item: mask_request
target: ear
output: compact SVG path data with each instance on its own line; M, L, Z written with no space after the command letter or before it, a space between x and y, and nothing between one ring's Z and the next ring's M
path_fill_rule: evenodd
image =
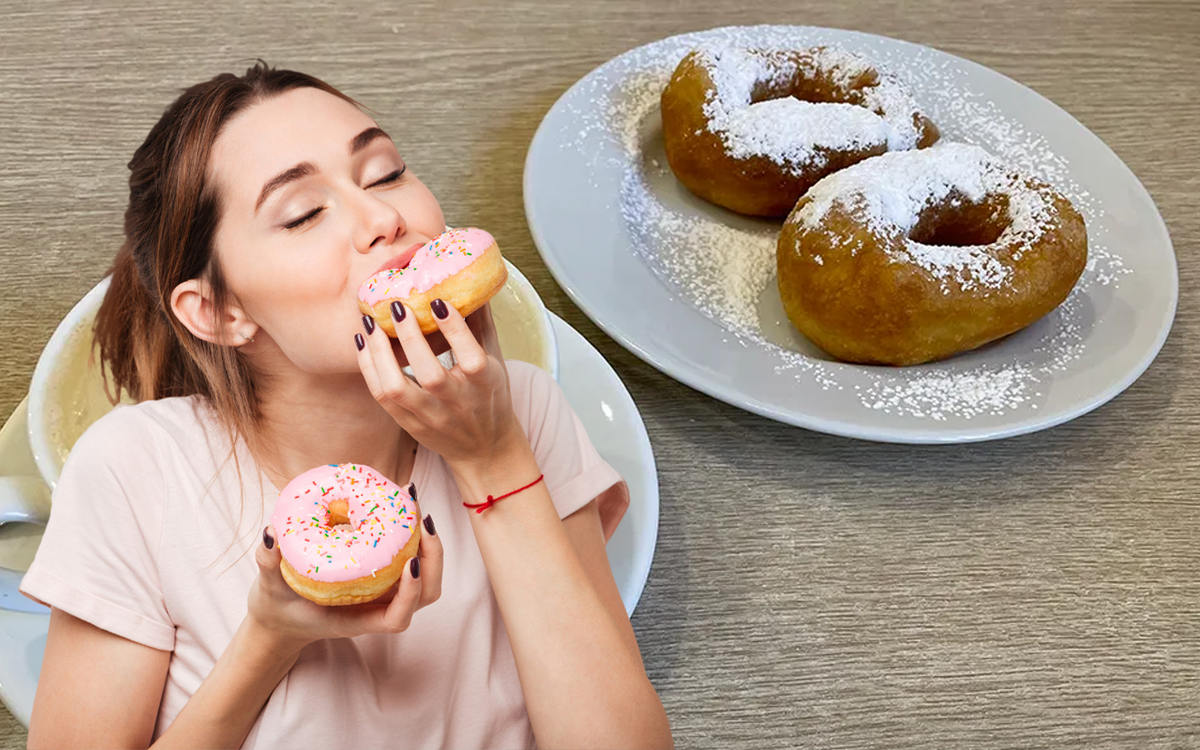
M242 346L255 336L258 327L241 308L235 305L226 310L222 320L216 320L216 310L210 285L202 279L191 279L178 284L172 292L170 302L172 311L185 327L200 339L220 345Z

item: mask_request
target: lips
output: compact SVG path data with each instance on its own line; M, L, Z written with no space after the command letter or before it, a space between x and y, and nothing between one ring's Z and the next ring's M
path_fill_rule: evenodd
M405 268L419 250L427 243L418 241L401 253L384 262L372 275L376 275L390 269L398 269Z

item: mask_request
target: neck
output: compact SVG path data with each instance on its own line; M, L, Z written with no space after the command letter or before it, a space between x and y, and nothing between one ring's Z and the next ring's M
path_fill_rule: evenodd
M332 376L315 376L278 382L262 398L263 426L260 445L260 464L270 480L281 490L294 477L318 465L352 462L371 467L398 484L406 484L411 476L417 444L395 421L371 395L361 373Z

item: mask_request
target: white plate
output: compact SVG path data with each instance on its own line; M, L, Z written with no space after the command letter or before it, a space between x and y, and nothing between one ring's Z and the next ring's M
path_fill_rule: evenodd
M978 64L927 47L862 33L798 25L723 28L668 38L625 53L591 72L564 94L546 115L530 146L524 171L524 206L533 237L547 266L574 301L602 328L631 351L666 374L728 403L790 424L851 437L897 442L938 443L986 440L1035 431L1072 419L1106 402L1132 383L1150 364L1171 329L1178 293L1176 263L1169 236L1152 200L1134 175L1104 143L1056 105L1020 84ZM1045 178L1067 194L1086 218L1089 235L1089 265L1071 297L1047 317L1009 338L941 363L909 368L866 367L833 362L793 329L783 313L774 276L774 242L779 223L738 216L693 197L673 177L663 155L658 97L679 58L705 39L749 46L793 48L832 43L867 56L905 79L947 139L974 142ZM737 248L739 257L721 256L714 248Z
M629 509L607 545L609 561L627 611L632 614L642 592L650 570L657 538L659 503L656 464L645 427L630 394L602 355L565 322L552 314L554 330L559 344L560 384L573 409L577 412L597 450L627 481L631 499ZM22 725L28 724L41 665L49 619L47 615L0 610L0 698ZM0 433L0 474L38 474L25 436L26 404L23 400ZM31 561L41 534L37 527L0 529L0 565L24 570ZM10 594L25 599L14 591Z

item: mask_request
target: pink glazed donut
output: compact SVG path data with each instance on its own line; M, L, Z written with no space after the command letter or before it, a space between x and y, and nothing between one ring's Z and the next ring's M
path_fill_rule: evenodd
M280 570L289 586L301 596L320 605L333 606L363 603L376 599L398 581L408 560L417 555L420 539L420 514L412 484L404 489L366 465L347 463L318 466L296 477L281 491L271 517L282 557Z
M423 333L430 334L438 330L430 305L433 300L440 299L452 306L464 317L474 312L488 302L507 282L507 269L494 238L486 231L474 228L450 229L422 246L410 257L399 256L396 260L397 267L380 271L361 284L358 293L360 312L373 317L381 329L393 338L397 338L390 309L391 302L399 300L414 313Z

